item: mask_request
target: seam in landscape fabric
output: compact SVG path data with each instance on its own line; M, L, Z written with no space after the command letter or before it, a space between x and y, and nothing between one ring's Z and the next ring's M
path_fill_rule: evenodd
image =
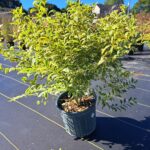
M6 135L0 131L0 135L11 145L13 146L15 150L21 150L7 137Z

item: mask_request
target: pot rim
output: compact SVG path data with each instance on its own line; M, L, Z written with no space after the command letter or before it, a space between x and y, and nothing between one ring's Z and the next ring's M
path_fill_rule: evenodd
M79 112L65 112L61 107L59 103L60 100L63 94L67 94L69 92L64 92L60 94L57 99L56 104L57 108L62 112L65 114L70 115L84 114L85 113L89 111L93 108L95 107L96 103L96 94L92 94L95 95L93 99L91 100L94 101L94 105L93 105L89 107L83 111Z

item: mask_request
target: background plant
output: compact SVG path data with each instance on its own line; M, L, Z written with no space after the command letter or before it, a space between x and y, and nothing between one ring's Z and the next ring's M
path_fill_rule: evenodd
M92 7L87 5L82 5L76 2L69 2L66 13L55 12L53 16L49 16L45 6L46 2L45 0L34 0L34 9L30 11L36 12L34 16L26 15L21 7L13 11L13 25L16 25L17 31L12 35L16 43L19 43L23 41L27 48L25 51L21 45L18 46L19 50L16 50L13 46L6 50L1 46L0 53L7 59L13 62L17 62L17 66L10 68L3 68L1 65L1 69L6 73L13 71L17 71L18 73L23 75L22 80L29 83L30 85L23 95L17 97L16 99L25 96L31 96L35 95L42 99L42 101L45 105L48 98L49 94L57 94L66 91L72 94L73 97L78 100L83 96L94 89L98 95L98 99L102 106L107 106L114 110L121 109L125 109L128 104L131 105L134 103L134 99L118 99L116 104L111 103L116 99L116 96L120 97L129 89L134 87L135 81L129 77L130 73L123 68L120 58L129 52L130 47L136 42L136 29L134 16L127 16L123 7L121 12L115 11L104 18L99 18L95 24L93 21L95 16L92 12Z
M11 13L7 13L2 16L4 17L1 17L2 27L1 28L1 32L3 36L3 38L4 38L6 42L10 42L14 40L13 39L11 35L12 35L13 31L13 26L11 24L12 18L12 14Z
M150 1L148 0L138 0L137 4L136 2L132 9L132 12L136 14L141 12L150 13Z
M150 47L150 13L141 12L137 14L136 13L136 17L137 21L136 21L138 28L137 27L138 30L141 34L142 41L149 45Z

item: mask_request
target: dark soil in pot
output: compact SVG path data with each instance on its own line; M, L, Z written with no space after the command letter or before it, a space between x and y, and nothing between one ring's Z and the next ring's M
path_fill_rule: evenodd
M64 98L64 102L60 105L62 105L62 109L66 112L81 112L87 109L93 105L94 105L94 102L92 100L95 98L92 96L84 96L84 97L79 100L80 101L76 101L76 100L72 98L68 99L69 98L65 99Z

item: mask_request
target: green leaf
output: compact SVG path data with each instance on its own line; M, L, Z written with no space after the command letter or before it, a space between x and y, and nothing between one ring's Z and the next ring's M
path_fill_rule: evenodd
M7 74L9 73L9 68L4 68L4 73Z
M27 81L27 77L23 76L25 77L22 77L22 81L25 82Z
M39 100L35 103L38 105L42 104L41 103Z
M1 63L0 66L0 70L4 69L3 68Z
M100 61L98 62L98 66L99 65L103 64L106 60L106 58L105 57L101 57Z

